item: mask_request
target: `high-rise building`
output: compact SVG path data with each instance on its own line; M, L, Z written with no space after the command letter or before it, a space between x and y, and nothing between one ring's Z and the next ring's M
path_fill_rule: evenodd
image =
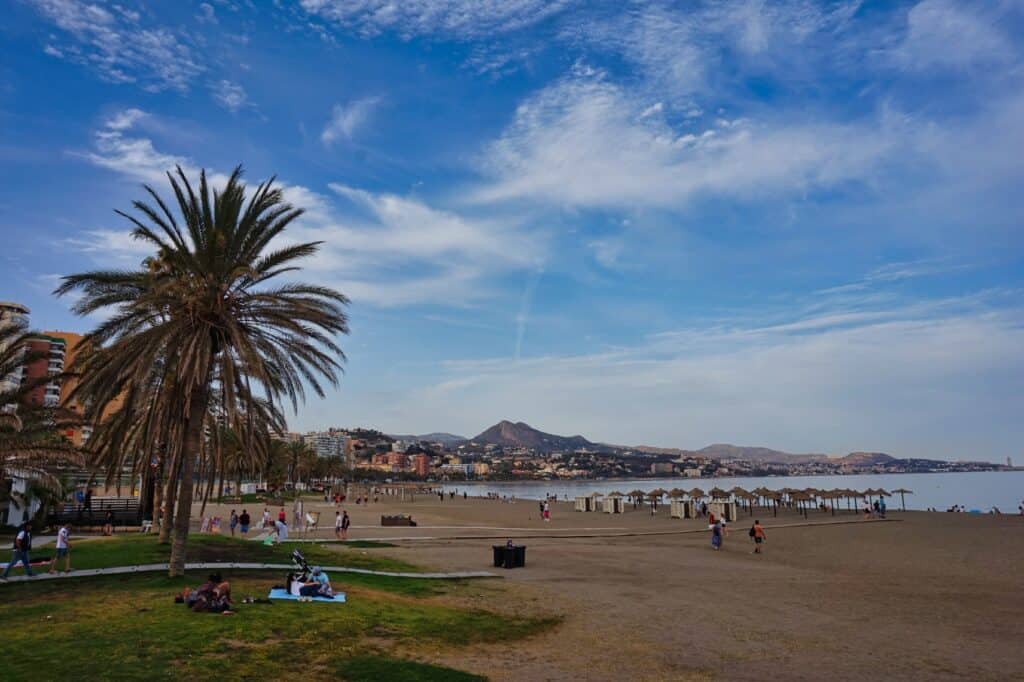
M414 464L416 475L421 478L425 478L429 475L431 467L431 460L430 456L424 453L415 455Z
M332 429L325 432L309 432L303 436L303 440L320 458L339 457L345 457L348 451L347 443L349 439L347 434Z
M30 387L24 399L26 403L36 406L55 407L61 403L61 383L59 375L64 371L67 344L63 338L46 335L39 335L28 339L26 345L27 353L35 357L24 364L22 371L22 385Z

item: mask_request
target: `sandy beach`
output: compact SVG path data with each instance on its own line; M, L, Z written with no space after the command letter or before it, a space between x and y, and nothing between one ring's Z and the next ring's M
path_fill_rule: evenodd
M721 552L711 550L705 523L669 518L667 504L654 517L644 508L619 515L574 512L570 503L555 503L550 524L541 521L536 502L525 500L510 504L498 501L417 495L413 502L382 496L379 504L344 506L354 520L349 539L388 539L398 547L375 550L436 570L477 570L491 567L491 545L511 540L528 546L526 569L500 570L504 580L481 582L476 604L494 609L559 614L564 622L552 633L516 645L466 648L456 659L439 659L426 650L412 654L498 679L762 679L770 675L796 679L847 679L883 676L900 679L1024 679L1024 657L1020 652L1024 596L1019 577L1024 551L1024 517L890 511L889 520L870 521L849 513L811 512L807 519L792 511L755 513L769 533L764 555L754 555L747 533L751 518L744 513L731 527ZM305 509L321 511L321 529L309 539L333 537L334 506L307 501ZM411 513L417 527L381 528L381 514ZM263 505L248 510L258 520ZM229 507L208 508L226 516Z

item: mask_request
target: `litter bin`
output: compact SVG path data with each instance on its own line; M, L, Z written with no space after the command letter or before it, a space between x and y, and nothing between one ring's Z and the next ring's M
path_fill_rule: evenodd
M493 552L493 561L495 567L510 568L524 567L526 546L515 546L509 547L505 545L492 546Z

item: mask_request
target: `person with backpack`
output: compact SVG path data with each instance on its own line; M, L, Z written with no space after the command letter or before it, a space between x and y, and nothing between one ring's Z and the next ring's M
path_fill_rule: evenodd
M33 575L30 564L29 553L31 549L32 536L31 531L32 525L30 521L26 521L21 529L16 536L13 545L13 552L11 561L8 563L0 579L6 580L11 568L15 566L18 562L22 562L27 577L32 577Z
M752 553L762 553L761 548L762 543L766 540L766 534L763 528L760 524L759 520L756 520L749 531L749 535L755 543L755 547Z

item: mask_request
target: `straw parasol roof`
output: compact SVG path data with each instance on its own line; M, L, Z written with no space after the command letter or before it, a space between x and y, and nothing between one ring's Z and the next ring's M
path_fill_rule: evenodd
M686 493L682 490L678 488L674 488L668 493L668 497L677 499L683 497Z
M642 497L646 494L645 493L644 491L638 489L635 489L627 494L630 496L633 497Z
M736 495L745 494L748 492L743 488L738 486L731 488L730 492Z
M699 498L705 496L704 492L701 488L695 487L686 493L692 498L695 497Z
M591 498L602 497L604 496L604 493L594 491L590 496Z
M720 488L716 487L709 491L709 495L713 498L729 498L730 493Z
M913 494L912 490L901 488L899 488L892 491L893 494Z
M605 496L610 497L623 497L627 496L623 493L619 491L614 491L609 493Z
M654 497L660 497L666 494L667 491L661 488L656 488L648 493L649 496Z

